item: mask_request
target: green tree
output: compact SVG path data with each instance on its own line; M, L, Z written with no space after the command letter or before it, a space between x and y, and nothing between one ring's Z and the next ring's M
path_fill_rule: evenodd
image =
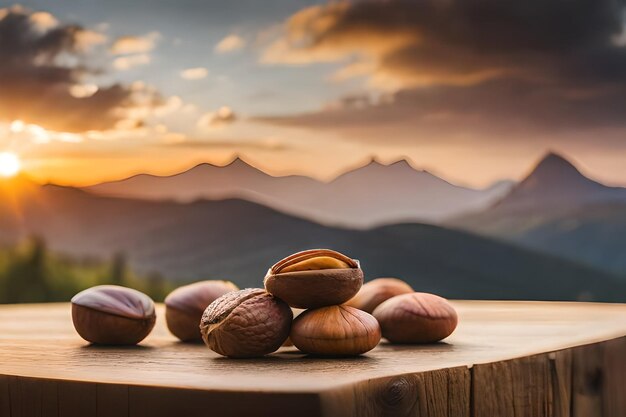
M128 280L128 275L127 256L123 251L115 253L111 262L111 266L109 275L108 282L114 285L118 285L125 286Z
M18 253L10 264L7 271L5 282L5 297L8 302L20 303L21 302L40 302L49 300L51 296L51 292L47 277L47 248L44 240L39 237L32 237L24 254Z

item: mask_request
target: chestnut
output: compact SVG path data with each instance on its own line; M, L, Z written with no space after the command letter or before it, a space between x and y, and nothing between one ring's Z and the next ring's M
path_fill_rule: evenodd
M179 287L170 293L165 299L165 304L166 308L165 313L167 326L171 333L183 342L201 342L202 338L199 328L200 321L205 310L212 302L224 294L230 292L240 289L230 281L210 280L206 280Z
M112 285L100 285L81 291L71 299L72 318L75 329L82 338L91 343L107 345L134 345L143 340L153 329L156 319L155 308L153 300L145 294L130 288Z
M293 321L290 338L294 345L301 351L309 354L327 356L350 356L362 354L374 348L381 339L381 331L378 323L372 315L352 307L341 305L336 305L305 311Z
M408 293L413 293L414 289L407 283L397 278L378 278L364 284L356 295L344 304L367 312L371 314L377 306L388 299L397 295Z
M288 338L293 317L292 311L286 303L262 289L245 289L238 291L226 293L208 306L202 317L200 325L203 340L208 347L220 355L236 358L242 358L259 357L276 351Z
M455 330L458 320L457 313L451 304L445 299L436 295L427 293L413 293L395 296L382 303L374 310L373 315L380 323L382 334L390 343L434 343L447 337Z
M332 250L324 249L313 249L294 254L278 262L268 270L264 282L267 291L286 302L292 307L308 309L340 304L352 298L362 286L363 280L363 274L358 261Z

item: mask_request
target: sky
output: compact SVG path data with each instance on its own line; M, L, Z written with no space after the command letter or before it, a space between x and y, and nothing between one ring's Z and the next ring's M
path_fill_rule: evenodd
M13 4L0 2L0 151L19 155L25 172L37 180L82 186L144 172L169 175L202 162L226 165L236 154L272 175L301 174L327 180L373 157L387 163L406 157L414 167L428 170L454 183L481 188L501 179L519 179L546 151L555 150L577 163L588 175L612 185L626 185L626 1L620 0L409 0L322 2L299 0L239 0L233 3L210 0L108 0L36 0Z

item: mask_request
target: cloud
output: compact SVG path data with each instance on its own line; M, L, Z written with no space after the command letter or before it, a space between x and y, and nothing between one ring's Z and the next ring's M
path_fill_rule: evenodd
M119 84L100 86L91 95L84 89L80 92L76 85L86 85L85 78L99 74L101 69L89 67L86 52L107 39L104 35L74 24L60 24L54 16L35 12L19 7L13 7L8 9L0 9L0 93L0 119L5 121L20 120L52 130L63 132L76 132L111 129L121 120L128 118L141 107L148 108L157 104L160 99L154 91L133 88Z
M246 45L246 41L241 37L239 35L231 34L222 39L215 47L214 50L218 53L229 53L241 49Z
M343 127L360 126L370 128L374 125L393 125L399 122L408 122L415 127L449 125L451 120L455 121L449 128L453 130L476 125L505 126L511 127L521 124L532 124L538 129L574 130L587 127L626 127L626 119L620 116L626 111L625 89L584 93L571 92L570 97L564 97L562 91L556 87L545 86L538 88L526 81L494 80L462 88L454 86L441 86L426 88L406 89L391 95L383 95L376 99L366 95L347 96L328 105L320 111L291 116L260 118L277 123L330 129ZM603 98L598 100L598 94Z
M233 123L237 120L237 116L231 108L227 106L224 106L214 112L209 112L200 117L197 123L198 127L222 127L229 124Z
M140 66L149 64L152 61L149 52L155 48L157 42L161 37L159 32L154 31L142 36L123 36L116 39L109 49L110 53L114 55L118 55L113 61L113 67L118 70L123 71L131 69Z
M131 69L138 66L150 64L151 58L149 54L133 54L135 55L122 56L118 57L113 60L113 67L118 70L122 71Z
M187 139L181 138L181 140L170 141L166 141L156 146L173 148L196 149L201 149L222 148L229 149L238 148L245 149L243 148L270 151L282 151L291 149L288 145L274 138L269 138L253 140L219 139L204 140L196 139Z
M268 45L263 56L263 62L273 64L308 64L318 62L346 62L336 77L343 79L355 76L367 76L372 84L384 88L393 88L438 85L470 85L497 78L519 78L555 81L562 77L572 83L621 78L626 70L626 50L612 43L611 38L622 33L623 0L608 0L565 2L561 0L477 0L473 1L455 0L445 1L433 0L411 1L401 0L371 1L345 2L314 6L294 14L283 24L281 35Z
M81 98L90 97L98 91L98 86L94 84L89 83L87 84L76 84L69 87L69 92L73 97L77 98Z
M159 32L151 32L142 36L124 36L117 38L113 44L111 45L110 52L115 55L138 54L146 53L152 51L155 47L157 42L161 36Z
M47 12L36 12L31 14L29 18L33 24L35 28L41 31L46 31L58 26L59 22L54 16Z
M267 44L262 59L268 65L307 65L322 62L337 62L340 68L331 77L338 82L361 76L368 81L366 94L342 98L317 111L303 114L257 118L270 123L338 132L349 138L406 145L442 142L506 142L514 138L531 141L552 138L580 140L581 132L613 131L610 141L626 132L626 57L624 21L625 2L621 0L583 0L572 2L557 0L476 0L366 1L324 4L304 9L284 21L280 35Z
M189 68L182 71L180 73L181 78L188 80L196 80L206 78L209 72L206 68L202 67L196 67L194 68Z

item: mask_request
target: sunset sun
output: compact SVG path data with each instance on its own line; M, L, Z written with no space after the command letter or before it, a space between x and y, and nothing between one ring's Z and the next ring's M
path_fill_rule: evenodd
M19 173L21 167L21 163L19 157L15 154L11 152L0 152L0 177L10 177L14 176Z

